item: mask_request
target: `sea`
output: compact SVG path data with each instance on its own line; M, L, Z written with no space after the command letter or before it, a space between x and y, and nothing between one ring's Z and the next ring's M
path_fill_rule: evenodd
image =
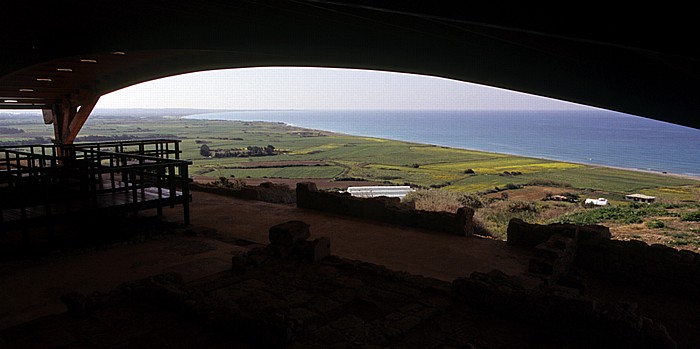
M622 113L604 110L594 109L590 110L537 111L491 110L487 111L465 110L453 111L433 110L274 110L217 112L191 115L186 118L203 119L281 122L294 126L354 135L389 139L555 160L694 176L700 177L700 130Z

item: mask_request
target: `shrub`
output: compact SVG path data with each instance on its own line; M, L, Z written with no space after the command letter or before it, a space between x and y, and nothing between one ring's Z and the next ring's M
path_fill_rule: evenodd
M211 152L209 146L206 144L202 144L200 148L200 155L207 157L211 156Z
M650 228L664 228L665 226L664 222L659 220L651 220L646 223L646 226Z
M522 219L523 221L535 223L539 221L536 204L527 202L512 202L498 201L476 211L474 219L480 221L483 226L482 228L490 232L492 236L503 240L506 238L507 228L511 219L515 218Z
M655 216L669 216L670 214L664 210L658 205L650 205L644 204L642 205L632 204L628 206L613 206L597 207L581 212L561 217L554 222L557 223L569 223L582 225L593 224L597 224L603 222L615 222L627 224L631 224L642 223L644 217Z
M519 201L515 201L510 203L509 202L508 209L509 211L514 213L521 212L533 212L533 213L538 211L538 209L535 203L531 202Z
M459 202L464 206L470 207L474 209L476 209L484 207L484 203L480 197L478 195L474 194L464 194L459 198Z
M571 184L565 182L561 182L553 180L547 179L533 179L527 183L527 185L534 186L542 186L559 187L566 188L571 187Z
M695 235L690 233L682 232L676 233L668 233L668 236L672 239L669 243L669 245L674 246L696 246L700 244L700 239Z
M692 212L681 215L681 220L684 221L700 221L700 211L694 211L696 212Z
M451 191L443 190L426 190L423 189L408 193L403 202L413 203L414 207L419 210L434 211L455 212L458 208L466 206L475 209L480 208L484 206L482 199L478 195L472 194L463 194Z
M233 180L229 180L228 178L224 177L218 177L220 178L216 181L209 183L211 185L222 188L235 189L239 189L243 188L246 184L242 179L237 178L233 178Z

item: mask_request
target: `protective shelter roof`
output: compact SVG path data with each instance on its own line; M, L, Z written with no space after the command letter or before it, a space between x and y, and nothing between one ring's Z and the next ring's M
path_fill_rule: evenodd
M640 3L628 8L600 8L588 3L567 3L560 6L527 4L480 6L456 1L264 0L233 1L215 0L181 1L30 1L3 3L3 13L13 21L3 21L0 61L0 108L24 108L47 109L60 104L80 105L82 101L144 81L179 74L212 69L269 66L297 66L369 69L430 75L514 90L633 114L697 128L700 127L700 98L696 97L700 80L700 48L697 44L694 11L687 7L645 8Z

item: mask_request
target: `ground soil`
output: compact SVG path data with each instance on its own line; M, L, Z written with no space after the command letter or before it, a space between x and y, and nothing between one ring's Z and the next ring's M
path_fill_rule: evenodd
M242 239L261 244L268 243L268 230L271 226L291 220L301 220L311 225L311 238L322 236L331 237L332 253L345 258L361 260L386 266L391 269L406 271L443 280L450 281L455 278L469 275L473 271L489 271L497 267L507 273L523 274L527 268L522 264L529 257L528 253L507 246L503 242L486 238L448 235L427 230L386 224L345 216L298 208L294 205L282 205L224 197L195 191L191 211L193 225L213 228L223 235L236 239ZM169 217L179 217L179 207L165 212Z
M0 330L51 314L61 313L66 310L60 296L73 291L89 294L96 291L107 292L121 284L164 272L178 272L187 281L199 279L231 269L231 256L243 253L251 247L267 244L269 227L292 220L300 220L311 224L311 238L326 236L330 238L332 254L346 259L363 261L384 266L391 270L407 272L449 282L477 271L484 272L499 269L507 274L520 276L527 284L534 285L540 282L526 270L532 252L509 246L502 241L485 238L448 235L429 231L385 224L283 205L226 197L194 191L191 207L192 224L189 231L180 231L169 235L74 251L62 250L31 260L7 261L0 264L0 283L3 287L3 295L0 299ZM602 280L590 279L588 294L603 299L621 299L639 303L639 313L667 324L673 337L680 340L679 347L692 348L700 329L700 319L697 315L698 303L634 290L625 285ZM167 221L178 223L182 222L182 207L166 208L163 213ZM143 211L142 215L154 214Z
M268 244L268 231L271 226L291 220L300 220L311 224L311 237L330 236L332 254L345 258L383 265L390 269L408 272L447 281L466 276L475 271L487 272L495 268L536 281L526 274L529 252L509 247L502 242L485 238L453 236L423 230L385 224L278 204L246 200L193 191L191 209L192 226L199 231L208 233L195 236L181 234L142 241L127 241L97 248L82 249L78 252L57 248L49 254L29 260L0 262L0 283L3 287L3 295L0 299L0 330L40 316L62 312L66 309L59 296L72 291L88 294L95 291L106 292L122 283L164 272L180 272L189 280L230 269L232 255L241 253L249 246ZM164 209L164 215L167 221L182 223L182 207ZM155 212L142 212L147 216Z

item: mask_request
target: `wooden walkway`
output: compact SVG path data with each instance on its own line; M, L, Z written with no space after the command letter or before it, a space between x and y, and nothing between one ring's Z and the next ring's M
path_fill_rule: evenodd
M6 228L21 227L28 224L37 223L42 220L77 214L84 215L96 210L103 211L109 210L125 212L156 208L161 214L160 209L165 206L173 206L189 199L184 197L181 191L176 191L172 197L168 191L159 192L159 188L151 187L138 191L136 196L129 192L123 192L102 193L86 198L77 197L71 200L48 203L19 208L9 208L0 210L0 221Z
M189 224L189 205L190 199L188 169L189 161L179 160L179 141L163 140L151 140L140 142L133 141L127 142L93 143L60 148L52 145L25 146L0 148L0 230L25 229L33 225L50 224L55 220L70 216L87 217L94 214L132 212L155 208L160 216L164 206L183 205L185 222Z

